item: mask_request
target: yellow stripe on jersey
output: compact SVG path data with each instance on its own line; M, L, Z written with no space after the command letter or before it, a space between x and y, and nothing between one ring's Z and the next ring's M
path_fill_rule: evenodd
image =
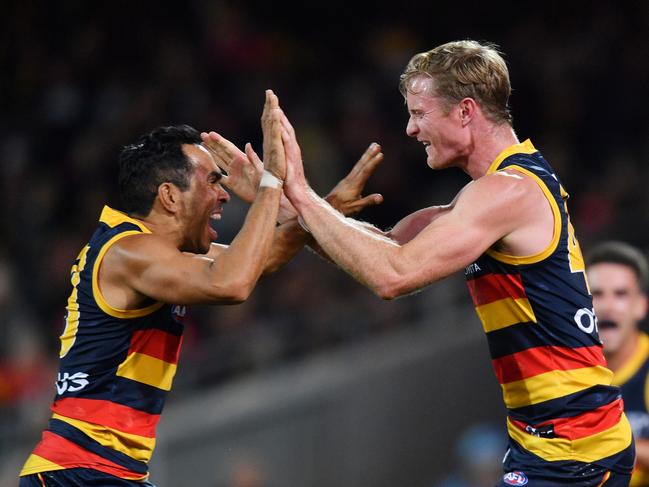
M134 380L161 389L168 391L171 389L173 378L176 372L176 365L164 361L145 354L135 352L128 355L126 359L117 369L116 375Z
M572 441L565 438L545 438L534 436L525 432L507 420L507 427L509 436L527 450L547 461L577 461L589 463L597 461L620 452L629 446L632 440L631 428L626 416L622 414L620 421L614 426L599 433Z
M502 384L503 396L507 408L512 409L532 405L571 394L596 385L611 385L612 373L607 367L595 366L570 370L556 370L544 373L525 379Z
M105 243L99 252L95 260L92 276L92 287L95 300L102 311L111 316L119 318L133 318L142 317L152 313L164 306L164 303L158 302L144 308L132 310L117 309L109 305L104 298L99 285L99 270L104 256L111 246L119 240L125 237L133 235L140 235L143 233L136 230L132 230L119 233Z
M157 439L126 433L105 426L66 417L54 413L52 417L69 424L80 430L103 446L123 453L136 460L147 463L150 459Z
M532 154L538 151L532 143L530 139L526 139L524 142L510 146L505 149L500 153L498 155L490 165L488 169L486 174L490 174L496 171L501 163L508 157L514 154Z
M621 386L637 373L649 356L649 337L644 332L640 332L638 335L637 345L635 350L627 362L614 373L612 385Z
M130 217L126 214L122 212L113 209L105 205L100 216L100 222L107 224L108 226L112 228L122 223L130 223L136 225L144 233L152 233L144 224L144 223L136 219Z
M518 323L528 322L532 322L536 323L537 321L528 299L526 298L514 299L509 297L476 307L477 313L482 322L484 331L488 333L492 331L508 327Z
M61 470L67 468L59 465L33 453L32 452L21 470L20 476L30 475L37 472L43 472L48 471Z
M60 337L61 346L60 351L60 358L63 358L68 352L75 342L78 328L80 314L78 300L78 286L80 282L80 274L85 268L87 257L87 253L90 247L87 244L81 251L77 258L78 262L73 265L71 269L71 283L73 288L68 300L64 331Z
M540 177L529 170L519 166L512 165L505 168L515 170L528 176L534 180L543 192L552 210L554 223L553 234L552 240L544 250L535 254L527 256L517 256L506 254L490 249L486 251L489 256L497 260L508 264L517 265L537 263L549 257L556 249L560 240L562 220L560 211L557 202L550 190Z

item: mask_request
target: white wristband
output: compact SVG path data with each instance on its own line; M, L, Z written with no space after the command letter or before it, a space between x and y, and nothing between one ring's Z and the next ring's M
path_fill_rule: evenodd
M259 186L262 187L268 187L277 189L281 189L283 185L283 181L278 178L270 172L266 170L264 170L261 178Z

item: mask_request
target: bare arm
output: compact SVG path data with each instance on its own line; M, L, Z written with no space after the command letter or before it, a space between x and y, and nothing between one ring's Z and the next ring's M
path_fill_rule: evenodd
M254 287L265 266L272 244L281 193L281 188L260 186L242 228L228 248L211 247L210 257L190 255L181 252L167 239L162 236L153 234L131 236L118 241L106 254L100 275L100 286L118 291L116 300L125 310L135 308L148 298L158 301L179 304L208 303L237 303L246 299ZM286 164L281 136L277 97L270 90L266 95L266 102L262 119L262 127L264 134L264 150L268 163L267 169L281 179L285 177Z
M474 260L492 245L529 220L530 205L538 203L538 194L530 191L530 183L524 178L508 178L498 174L484 177L465 188L451 209L443 212L411 240L401 245L396 241L370 232L358 226L354 220L345 218L333 211L309 189L303 176L302 167L288 166L287 186L285 191L326 253L345 270L384 299L389 299L410 293L463 268Z
M238 149L232 142L213 132L202 134L203 144L210 152L219 166L229 174L223 178L223 184L247 202L258 186L263 168L263 163L249 144L246 144L245 153ZM365 184L383 159L380 146L374 142L367 148L348 174L333 188L325 198L332 206L345 215L353 215L368 206L381 203L384 199L378 194L362 195ZM289 201L283 196L280 206L280 215L278 220L282 222L275 230L272 248L264 270L264 274L273 273L287 262L306 245L313 246L314 250L324 256L313 239L297 222L297 213ZM285 152L287 158L297 160L302 163L301 150L295 138L293 129L289 125L293 137L286 142ZM208 256L214 257L226 247L213 244Z

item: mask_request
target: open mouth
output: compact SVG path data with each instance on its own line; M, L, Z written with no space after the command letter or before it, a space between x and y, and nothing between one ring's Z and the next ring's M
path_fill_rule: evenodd
M618 328L618 324L614 321L610 320L598 320L598 329L601 330L605 330L616 329Z

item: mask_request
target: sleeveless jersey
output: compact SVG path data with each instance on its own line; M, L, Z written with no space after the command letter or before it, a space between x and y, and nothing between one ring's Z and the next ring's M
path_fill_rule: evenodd
M155 302L139 310L121 310L113 308L104 300L98 282L98 273L104 255L111 245L127 236L150 232L142 223L108 207L104 207L97 230L80 253L71 269L72 292L68 300L64 331L61 337L60 364L50 424L24 466L21 475L27 475L45 471L75 468L90 468L128 479L145 479L148 474L147 465L155 445L155 429L174 376L182 338L184 307Z
M486 174L507 168L532 178L544 193L554 216L553 238L549 246L539 254L522 257L503 254L493 246L464 270L473 302L486 334L494 371L502 389L504 401L508 412L507 427L510 438L526 451L547 462L576 462L596 463L617 471L628 472L632 465L620 465L615 455L629 447L632 441L631 429L625 416L619 388L611 386L613 374L606 366L585 273L584 261L568 215L566 200L568 196L552 169L530 141L525 141L504 150L491 165Z
M632 428L635 438L649 440L649 336L640 331L636 349L626 364L614 373L613 384L621 388L624 401L624 409ZM632 487L649 487L649 470L635 468L630 485Z

